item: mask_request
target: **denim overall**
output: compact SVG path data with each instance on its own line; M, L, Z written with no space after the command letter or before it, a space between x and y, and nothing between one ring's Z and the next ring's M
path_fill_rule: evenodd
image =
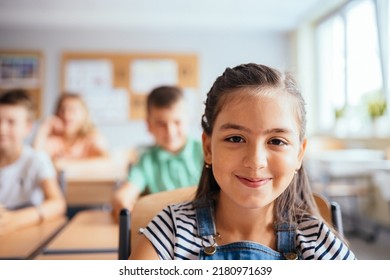
M275 227L277 238L277 251L258 243L248 241L236 242L220 246L215 243L216 232L212 207L202 207L200 208L196 208L196 213L198 229L198 235L204 240L208 240L210 236L213 237L214 243L210 246L202 246L199 256L199 260L285 260L283 259L293 260L298 259L298 253L295 246L295 235L296 225L292 224L284 223L277 224Z

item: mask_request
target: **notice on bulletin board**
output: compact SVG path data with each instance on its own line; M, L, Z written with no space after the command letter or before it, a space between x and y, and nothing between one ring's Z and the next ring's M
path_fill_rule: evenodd
M13 88L17 87L28 88L35 88L39 86L39 75L40 67L39 56L33 55L24 55L0 54L0 88Z
M169 59L136 59L131 62L130 67L130 74L131 88L134 93L137 94L147 95L151 90L158 86L167 85L178 85L178 65L176 61Z
M84 101L85 100L91 115L93 122L98 123L122 123L127 121L130 113L129 104L129 98L128 93L125 89L117 88L113 88L109 89L105 89L88 91L83 94Z
M71 92L80 94L87 104L92 120L96 123L110 123L127 122L130 113L129 102L129 96L127 90L122 88L113 88L113 65L109 60L101 59L96 60L88 59L82 60L71 60L66 64L65 73L65 90Z
M69 91L81 93L89 91L96 89L107 89L112 88L113 72L113 68L112 63L108 60L89 60L73 60L69 61L66 65L65 74L65 89Z

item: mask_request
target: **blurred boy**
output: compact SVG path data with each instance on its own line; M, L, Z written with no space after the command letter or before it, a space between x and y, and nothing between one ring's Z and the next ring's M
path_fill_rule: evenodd
M0 94L0 234L7 233L26 226L40 223L45 220L48 220L65 213L65 202L59 186L56 179L56 172L47 154L35 151L31 147L24 144L24 140L29 133L32 126L33 118L33 107L32 102L26 92L22 90L11 90Z
M113 202L114 214L117 219L120 209L125 208L132 210L135 202L142 192L153 193L196 185L198 184L203 161L203 153L201 143L194 140L186 136L186 114L184 96L182 92L179 88L171 86L163 86L155 89L148 95L147 102L147 124L149 132L154 136L156 144L144 152L137 163L132 167L128 176L128 181L115 193Z

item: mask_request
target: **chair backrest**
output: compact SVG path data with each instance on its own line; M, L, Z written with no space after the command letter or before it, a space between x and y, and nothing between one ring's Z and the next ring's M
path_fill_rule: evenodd
M344 232L342 219L341 208L339 204L337 202L333 201L331 203L332 219L333 225L334 227L342 237L344 236Z
M153 217L160 212L163 208L169 204L187 201L191 201L194 197L196 192L196 186L183 188L170 191L147 195L141 198L137 201L131 214L130 215L127 209L122 209L120 216L120 234L119 259L128 259L132 248L136 245L140 237L140 229L146 227ZM340 207L337 203L334 202L330 203L327 198L322 195L315 193L314 198L323 219L328 223L332 225L339 231L340 235L343 235L342 228L341 212ZM129 231L130 219L131 221L130 232L130 236L125 233Z
M130 212L128 209L123 209L120 211L119 222L119 238L118 259L121 260L127 260L130 254L130 245L131 241L130 228L131 221Z
M142 196L136 203L131 214L127 209L121 209L119 220L119 242L118 259L123 260L128 259L132 248L134 248L140 237L140 229L146 227L153 217L157 214L166 206L170 204L186 201L190 201L194 198L197 186L192 186L190 187L181 188L174 190L168 191ZM130 235L126 235L126 231L131 233Z
M322 217L326 222L334 227L338 232L340 236L344 236L342 218L341 213L341 209L340 205L336 202L334 201L330 202L326 197L318 193L314 193L313 196Z
M333 223L332 216L331 205L327 198L321 194L317 193L313 193L313 196L320 213L322 217L327 223L332 225Z
M132 212L131 231L132 240L131 246L133 247L137 242L139 240L140 234L139 230L147 226L154 216L160 212L164 207L170 204L186 201L190 201L194 198L196 191L196 186L191 187L181 188L175 190L157 193L144 196L139 199L136 203Z

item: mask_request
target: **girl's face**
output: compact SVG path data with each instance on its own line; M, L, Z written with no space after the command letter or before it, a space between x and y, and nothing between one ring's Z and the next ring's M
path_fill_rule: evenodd
M63 101L58 114L59 118L63 121L64 127L64 131L66 135L75 135L81 130L85 123L87 119L87 113L82 103L78 100L74 98L68 98Z
M224 199L240 207L251 209L260 208L270 204L287 188L294 176L295 171L300 168L306 145L306 140L300 142L299 135L299 127L296 114L296 100L291 96L277 89L262 90L255 94L248 94L248 90L240 89L238 94L232 93L235 97L225 103L215 121L212 136L203 135L203 145L205 156L205 162L211 164L214 176L221 189L220 200Z

